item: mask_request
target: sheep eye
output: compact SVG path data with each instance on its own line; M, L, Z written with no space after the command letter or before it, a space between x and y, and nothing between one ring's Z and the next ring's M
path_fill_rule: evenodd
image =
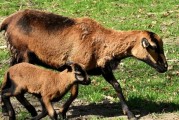
M84 80L84 77L80 74L76 74L75 76L77 80L82 81Z

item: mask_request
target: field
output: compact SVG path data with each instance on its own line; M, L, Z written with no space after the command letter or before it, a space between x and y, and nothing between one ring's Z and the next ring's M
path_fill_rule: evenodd
M158 34L163 38L165 54L169 65L168 71L162 74L157 72L146 64L133 58L128 58L123 60L116 71L114 71L116 77L122 86L124 94L132 111L142 120L179 120L179 1L177 0L125 0L55 0L12 0L0 0L0 21L9 15L19 10L22 10L27 8L43 10L70 17L89 17L94 19L106 27L118 30L147 30L152 31ZM91 76L92 84L88 86L80 86L80 89L78 98L71 107L68 116L71 119L88 119L92 120L99 119L127 119L127 117L123 115L119 101L115 92L111 86L100 76ZM0 37L0 81L2 81L4 73L8 66L10 57L7 49L5 47L5 40L3 36L3 32L1 32ZM30 116L23 108L19 106L13 98L13 100L17 110L18 108L17 115L18 119L22 120ZM63 101L69 96L68 94Z

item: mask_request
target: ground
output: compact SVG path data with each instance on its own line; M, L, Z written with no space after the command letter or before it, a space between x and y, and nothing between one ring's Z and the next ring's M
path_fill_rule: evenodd
M77 99L76 99L70 107L69 112L68 110L67 117L71 120L87 120L96 119L111 120L122 119L126 120L127 118L126 116L122 114L122 112L120 104L118 102L116 103L113 102L108 98L107 98L99 103L90 103L83 100ZM132 110L140 120L179 120L179 114L178 112L166 113L147 113L144 111ZM17 114L18 118L23 119L28 119L25 117L30 117L26 113L24 114L24 109L13 97L12 101L14 108ZM179 44L179 38L168 38L164 39L164 42L168 44ZM38 112L42 111L38 101L33 97L28 97L33 104L37 109ZM5 42L0 40L0 50L5 48L6 47ZM7 119L7 118L2 116L2 113L0 113L0 119ZM55 104L55 108L59 107L61 104L59 103L57 104ZM47 116L44 120L49 119ZM0 34L1 39L2 38L2 34ZM25 116L24 118L22 117L23 115Z
M77 99L76 99L71 106L68 112L67 111L67 116L69 120L94 120L98 119L107 120L127 120L127 118L126 116L122 114L121 108L119 103L111 103L109 99L108 101L107 99L99 103L89 103L83 100ZM179 114L177 113L150 113L152 114L148 113L147 114L143 111L132 110L134 113L138 113L135 115L141 120L179 120ZM17 117L22 119L26 119L30 116L26 114L23 114L25 110L15 99L11 99L13 105L16 112ZM31 96L32 97L27 97L35 107L40 114L41 111L41 106L40 106L38 101L33 97ZM62 103L58 103L54 104L55 108L56 110L61 104ZM7 117L2 117L2 116L1 112L0 115L2 120L7 120ZM41 120L48 120L49 118L48 116ZM24 116L24 117L21 116L25 115Z

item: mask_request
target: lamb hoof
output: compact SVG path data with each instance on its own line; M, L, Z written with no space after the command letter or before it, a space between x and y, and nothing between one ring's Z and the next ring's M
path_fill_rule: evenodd
M56 110L57 115L58 114L62 114L63 112L63 108L59 108L57 109Z

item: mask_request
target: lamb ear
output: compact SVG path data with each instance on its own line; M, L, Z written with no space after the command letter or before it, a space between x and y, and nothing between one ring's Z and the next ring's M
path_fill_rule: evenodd
M141 42L142 42L142 46L145 48L149 47L150 45L150 44L146 38L143 38Z
M71 61L67 61L65 64L71 66L69 65L75 64Z
M81 71L83 71L82 67L78 64L74 64L75 72L77 74L81 73Z
M74 64L75 74L77 80L79 81L83 81L85 78L84 79L85 73L82 68L79 64Z

